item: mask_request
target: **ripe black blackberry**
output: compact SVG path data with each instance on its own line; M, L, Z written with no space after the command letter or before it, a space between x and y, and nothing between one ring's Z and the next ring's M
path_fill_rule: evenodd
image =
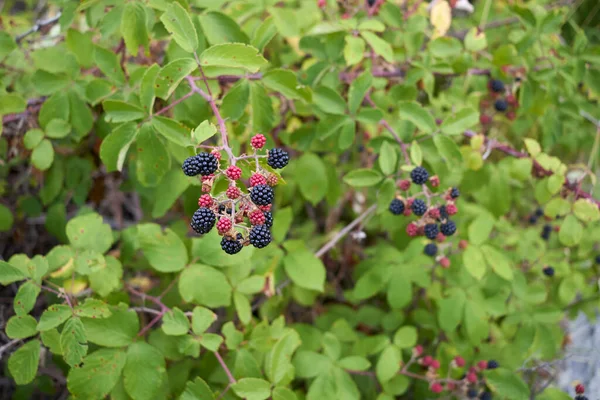
M367 3L369 7L373 7L375 5L376 1L377 0L367 0Z
M273 190L269 185L260 184L253 187L250 191L250 197L253 203L257 205L265 206L271 204L274 198L274 194Z
M221 241L221 246L222 250L226 253L231 255L239 253L242 249L243 245L239 239L235 239L231 237L227 236L224 236Z
M505 100L501 99L497 99L494 104L494 108L499 112L503 112L507 110L508 108L508 104Z
M499 367L499 365L497 361L493 360L489 360L487 363L487 369L495 369Z
M448 212L447 211L446 205L443 205L439 207L440 217L441 220L444 220L448 218L449 216Z
M554 267L548 266L544 268L543 269L543 273L547 276L549 277L553 277L555 273Z
M439 232L439 230L438 225L433 223L434 224L426 224L424 228L424 232L426 237L429 239L434 240L437 236Z
M400 215L404 212L405 208L405 206L404 202L398 199L393 199L390 204L389 206L389 210L392 214L396 215Z
M275 169L279 169L283 168L288 164L289 160L289 156L287 152L282 149L275 148L268 151L268 155L267 162L268 165Z
M588 398L586 396L582 395L578 395L573 399L576 400L588 400Z
M429 173L428 172L424 167L418 166L411 171L410 175L411 179L414 184L421 185L426 183L429 177Z
M543 216L544 214L543 209L538 207L535 211L535 216L538 217L538 218Z
M505 90L505 86L503 82L500 80L495 79L490 81L490 87L492 91L496 93L500 93L504 91Z
M467 391L467 397L471 399L477 397L478 393L477 389L472 388Z
M218 160L213 154L209 153L200 153L200 154L187 158L182 165L182 169L185 175L190 176L203 175L209 175L213 173L217 170L218 166Z
M600 255L597 255L595 258L595 262L598 264L600 264Z
M454 199L458 198L460 196L460 192L458 188L457 187L453 187L450 192L450 197Z
M445 236L449 236L453 235L456 231L456 224L452 221L448 220L445 224L441 224L441 231Z
M437 253L437 249L438 251L437 245L434 243L428 243L424 248L424 254L431 257L435 256Z
M415 199L411 205L411 209L414 214L418 216L420 216L424 215L427 210L427 207L424 201L420 199Z
M531 215L528 220L529 223L533 225L537 223L538 217L535 215Z
M264 212L265 220L265 225L270 228L273 226L273 216L272 212Z
M216 219L215 215L213 211L204 207L202 207L197 210L193 214L191 223L190 224L194 231L200 234L206 234L212 229L215 224Z
M551 232L552 232L552 226L548 224L547 224L543 227L541 235L542 239L547 240L545 241L549 240Z
M265 225L256 225L251 229L249 237L250 243L255 247L260 249L266 247L271 241L271 234L269 228Z
M492 394L489 392L484 392L480 395L479 399L482 400L492 400Z

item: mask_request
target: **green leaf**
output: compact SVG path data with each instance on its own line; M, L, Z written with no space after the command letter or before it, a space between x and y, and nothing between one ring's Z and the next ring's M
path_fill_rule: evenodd
M31 157L31 161L34 166L38 169L42 171L49 169L52 164L54 160L54 150L51 142L47 139L43 139L33 150Z
M375 170L369 169L356 169L344 176L344 182L349 185L353 187L368 187L373 186L380 182L383 178L380 173Z
M154 187L158 185L169 170L171 162L170 158L170 154L163 142L159 137L155 129L150 124L144 124L140 130L137 137L136 144L137 152L138 156L136 162L136 174L139 181L142 185L149 187Z
M528 398L530 392L528 387L517 374L507 369L501 368L484 371L485 378L488 385L499 395L504 398L511 400L519 400Z
M438 302L439 309L437 313L438 321L441 329L448 333L454 332L462 321L466 297L464 291L455 289L449 297L440 299Z
M83 366L79 368L71 368L67 378L67 384L69 391L72 395L83 399L98 400L105 398L111 391L117 383L120 377L126 361L127 353L121 349L101 349L89 355L84 359Z
M179 396L178 400L214 400L214 395L211 390L208 384L198 376L194 381L188 381L185 388L184 392Z
M0 259L0 284L5 286L11 283L26 279L27 275L23 271Z
M576 217L582 221L587 222L594 222L600 219L600 212L597 205L589 200L585 199L578 199L573 206L573 211Z
M478 28L474 27L469 29L464 42L466 50L473 52L477 52L485 49L488 45L486 35L484 31L480 31Z
M335 114L344 115L346 111L346 105L344 100L339 93L328 87L324 86L321 86L315 90L313 97L314 104L324 112L330 114Z
M135 2L127 2L124 7L120 27L121 34L125 42L128 52L134 56L137 56L139 47L142 46L147 53L149 45L149 34L147 30L147 15L144 7L141 3Z
M396 170L396 166L398 161L398 153L395 146L388 141L384 141L381 146L380 150L380 154L378 160L379 165L382 171L386 176L392 174Z
M252 312L250 303L246 295L245 295L236 291L233 294L233 299L235 308L239 318L241 322L245 325L249 324L252 319Z
M144 118L146 114L144 110L137 106L123 101L115 100L106 100L102 103L106 116L105 118L107 122L116 123L134 121Z
M194 72L198 66L195 60L190 58L182 58L173 61L164 66L160 71L156 77L154 85L156 96L165 100L169 98L184 78Z
M27 102L19 95L10 93L12 94L0 94L0 106L1 114L4 115L14 113L19 113L24 112L27 106Z
M261 379L255 378L245 378L238 380L234 385L233 383L232 388L237 395L245 399L250 400L264 400L268 398L271 393L270 386L269 382Z
M295 350L300 346L301 342L299 334L294 330L290 329L277 341L272 350L265 369L265 373L273 384L277 384L285 378L289 369L293 368L291 362L292 356Z
M134 400L142 400L154 398L160 391L162 385L166 383L167 376L165 359L160 351L154 347L144 342L135 342L127 350L127 357L123 371L123 383L128 395Z
M62 355L62 350L60 344L60 334L56 328L51 330L45 331L40 334L44 346L48 348L50 352L56 355Z
M192 183L194 178L187 177L182 173L181 169L177 168L169 171L161 181L155 191L154 205L152 211L152 217L156 219L165 215L178 199L180 199L183 194Z
M181 240L171 229L167 228L163 231L159 225L155 224L140 224L137 228L139 244L144 255L152 267L158 271L163 272L173 272L182 270L188 262L188 257L187 250L184 244Z
M52 305L43 312L38 323L37 328L38 331L46 331L55 328L59 326L68 319L72 316L72 311L70 307L66 305L56 305Z
M10 209L4 205L0 204L0 232L5 232L9 231L12 227L14 222L14 218L12 213ZM0 277L0 284L4 278ZM3 269L0 267L0 271Z
M369 369L371 365L368 359L360 356L348 356L338 361L338 366L347 370L358 371L364 371Z
M474 345L479 345L482 340L486 339L489 335L489 329L488 318L484 310L481 305L473 301L467 301L465 305L464 323L466 331L471 343Z
M112 307L110 317L99 319L86 318L82 320L84 326L88 341L95 344L106 347L122 347L131 344L137 336L139 329L139 320L135 310L128 310L123 307Z
M90 283L90 287L94 292L103 297L105 297L113 291L120 287L123 270L122 266L119 260L111 256L105 256L105 264L90 273L88 277Z
M71 127L69 123L59 119L53 119L47 124L46 129L46 137L57 139L66 137L71 131Z
M94 79L87 84L85 91L85 97L89 103L93 106L95 106L114 93L115 89L113 85L109 81L102 79Z
M436 124L434 119L430 113L424 108L419 104L415 102L400 102L398 106L400 119L407 120L411 122L420 130L424 133L429 133L433 132L436 128Z
M163 322L161 327L165 334L175 336L186 335L190 327L189 320L183 311L176 307L164 314Z
M392 46L386 41L375 34L371 32L367 31L362 31L360 34L374 51L377 54L384 58L384 60L390 63L394 63L394 56Z
M192 264L183 271L178 282L179 291L183 299L188 302L191 302L213 308L224 306L229 306L231 303L231 295L232 289L226 277L221 271L205 265L199 264Z
M192 132L192 136L195 145L200 144L215 135L217 131L217 129L214 124L211 123L207 120L205 120L196 128Z
M173 35L173 38L178 45L185 51L189 53L195 52L198 47L198 38L196 30L188 13L178 2L173 2L167 9L160 19L168 32Z
M214 352L218 351L219 348L223 341L223 339L220 335L212 333L205 333L201 336L200 340L200 343L202 346L210 351Z
M365 41L359 37L355 37L351 35L347 35L345 38L344 57L348 66L352 66L357 64L363 60L365 51L366 45Z
M304 153L297 162L294 169L294 175L302 194L308 201L314 205L318 204L326 195L328 190L328 184L326 166L321 158L313 153Z
M0 33L0 60L4 59L8 55L15 49L18 48L12 36L8 32L2 31Z
M7 336L11 339L21 339L29 337L34 336L37 332L36 328L37 322L32 316L28 315L19 316L17 315L10 318L6 324L5 328L5 332Z
M536 140L528 138L525 138L524 141L528 152L532 157L536 157L541 151L541 148L539 144Z
M37 146L42 140L44 137L44 133L42 130L38 129L32 129L28 131L27 131L23 139L24 145L27 149L31 150Z
M447 59L448 58L458 56L462 50L462 44L458 39L450 37L440 37L433 40L428 43L428 47L429 51L434 57Z
M283 260L286 273L295 284L303 288L323 292L326 275L325 268L321 260L318 258L311 252L305 249L300 249L295 251L288 253Z
M41 128L44 129L51 120L58 118L66 121L69 120L70 108L68 95L63 91L52 94L44 103L40 111L38 120Z
M273 125L274 121L274 113L272 103L270 98L262 85L255 83L251 84L250 97L250 101L252 113L252 128L254 132L269 132Z
M79 318L71 318L66 323L61 333L60 340L61 349L66 363L72 367L80 364L87 353L88 347L84 326Z
M383 351L380 356L376 366L376 375L379 381L383 383L388 381L394 377L400 368L400 364L402 361L401 350L397 346L393 345L388 345Z
M268 63L266 59L260 54L259 50L252 46L241 43L216 44L203 51L199 58L201 66L215 66L235 68L242 68L247 70L252 73L256 72L262 67Z
M348 107L351 114L355 114L358 110L362 103L366 94L367 94L371 87L372 81L372 76L369 71L365 71L355 79L350 86L348 94Z
M483 253L481 251L476 245L469 245L463 254L463 262L466 269L472 276L478 280L482 279L486 272L486 265Z
M160 73L161 69L157 64L152 64L146 71L143 76L140 85L140 104L145 111L149 114L151 114L155 103L156 93L155 87L157 78L159 73Z
M401 349L406 348L410 348L414 347L417 343L418 334L416 328L412 326L403 326L395 333L393 343Z
M156 116L152 118L151 124L154 128L159 133L166 139L178 145L183 147L191 145L189 129L181 123L169 118Z
M513 279L513 267L511 262L502 252L491 246L487 245L481 246L481 250L488 264L493 269L495 273L504 279L509 281Z
M459 165L463 160L463 156L457 144L451 139L446 136L440 135L435 135L433 140L436 147L440 155L448 165Z
M413 141L410 146L410 156L412 163L418 166L422 164L423 158L422 150L417 141L413 140Z
M544 214L552 218L555 218L559 216L563 216L567 214L571 211L571 203L567 200L560 197L556 197L551 200L545 205L544 210Z
M293 363L295 370L296 376L300 378L312 378L325 373L332 367L332 360L328 357L322 354L311 351L300 351L294 356ZM321 343L319 342L318 346L320 347Z
M275 69L271 70L263 76L262 81L265 86L275 91L280 93L289 99L302 100L309 102L312 100L312 93L309 88L302 86L304 85L299 84L296 76L292 71L283 69Z
M75 307L74 312L75 316L89 318L107 318L112 314L109 308L108 304L100 300L92 298L88 298L81 304Z
M220 12L214 11L210 11L199 16L203 31L208 42L212 45L235 42L244 43L248 43L249 39L236 22L230 17Z
M277 32L277 28L274 21L273 17L269 16L263 20L262 24L254 31L254 35L252 39L251 44L255 47L260 51L263 51L265 46L273 39Z
M216 314L207 308L197 306L193 309L192 316L192 322L191 326L194 334L199 335L203 334L210 326L213 323L217 320Z
M576 217L572 215L568 215L565 219L561 225L559 232L559 239L562 244L566 246L570 247L574 246L578 244L582 238L583 234L583 227Z
M444 120L440 127L441 131L445 134L450 135L461 135L468 129L473 127L479 123L479 112L472 108L463 108L455 114L450 116Z
M487 241L494 227L495 219L490 214L486 213L481 213L469 226L468 231L468 235L470 243L477 246Z
M272 399L275 400L298 400L296 394L291 390L287 388L283 387L275 387L273 390L272 395Z
M72 247L76 249L81 249L92 250L102 254L109 250L113 242L113 238L110 225L103 222L103 217L96 213L91 213L80 216L74 218L69 221L66 226L66 233Z
M247 80L241 79L233 86L228 90L223 99L220 110L223 117L228 118L235 121L241 118L248 104L250 96L250 86ZM197 129L205 123L208 124L208 121L204 121ZM216 128L213 129L216 133ZM213 128L214 125L210 124Z
M34 73L32 78L32 82L38 92L43 95L50 95L65 88L69 85L69 77L64 74L53 74L49 72L40 69Z
M24 385L33 381L36 376L40 358L41 345L39 340L31 340L23 345L10 356L8 360L8 369L14 380L17 385Z
M40 292L40 287L35 284L31 281L27 281L19 287L19 289L14 299L13 305L16 315L24 316L28 314L33 308L35 304L37 298ZM36 323L37 326L37 320Z
M125 76L121 67L117 54L110 50L98 46L94 46L94 59L95 63L108 79L122 87L125 83Z
M131 145L136 139L138 132L137 125L133 122L128 122L119 126L108 135L102 142L100 149L100 157L107 169L107 172L121 171L125 162L127 153Z

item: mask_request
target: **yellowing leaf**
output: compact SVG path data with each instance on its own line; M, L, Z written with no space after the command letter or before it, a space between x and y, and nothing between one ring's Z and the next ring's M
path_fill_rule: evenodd
M437 0L433 6L431 10L430 17L430 21L435 29L434 33L433 38L444 36L448 31L451 25L452 19L451 7L446 0Z

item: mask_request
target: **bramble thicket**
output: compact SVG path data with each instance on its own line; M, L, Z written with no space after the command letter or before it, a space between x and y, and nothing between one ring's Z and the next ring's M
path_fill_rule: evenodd
M578 380L559 388L553 367L566 358L571 341L565 323L583 312L593 320L600 302L600 191L597 181L600 146L600 3L594 0L431 0L47 0L0 0L0 316L1 398L25 399L338 400L446 399L573 400L597 399Z

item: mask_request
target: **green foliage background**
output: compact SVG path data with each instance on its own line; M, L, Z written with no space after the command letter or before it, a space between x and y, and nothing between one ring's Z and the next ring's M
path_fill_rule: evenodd
M598 303L599 193L596 183L600 134L600 53L598 27L600 13L594 1L477 1L473 15L452 18L450 30L438 38L427 5L419 1L378 1L373 11L362 0L326 1L323 9L313 0L82 0L55 0L39 7L38 2L0 1L0 114L3 120L0 142L0 283L12 306L4 308L1 351L3 374L12 378L3 392L17 399L70 396L75 399L261 399L287 400L465 397L464 373L479 361L497 359L501 368L479 372L477 387L494 393L494 398L558 400L572 398L549 383L539 365L564 358L565 333L560 323L582 311L593 317ZM235 155L247 152L252 135L265 133L268 148L283 147L293 156L275 192L273 244L262 251L248 247L233 257L222 252L216 232L199 237L189 234L189 217L196 208L202 182L181 173L181 163L204 145L222 144L211 105L201 93L210 93L226 123L228 141ZM433 195L459 186L457 234L440 246L452 265L446 269L422 253L426 240L405 234L410 217L393 217L387 210L400 180L416 165L423 165L442 182ZM488 88L489 77L503 80L518 102L511 115L494 112ZM417 344L442 364L437 376L419 365L413 352ZM457 384L451 394L430 391L433 382ZM544 223L553 227L548 241L539 237ZM545 215L534 223L529 218L539 206ZM212 193L224 191L228 181L218 180ZM464 368L451 364L459 354L467 361ZM541 273L545 266L554 266L554 278ZM481 124L481 115L492 116L491 124ZM208 79L205 92L199 66ZM245 179L253 166L243 166Z

